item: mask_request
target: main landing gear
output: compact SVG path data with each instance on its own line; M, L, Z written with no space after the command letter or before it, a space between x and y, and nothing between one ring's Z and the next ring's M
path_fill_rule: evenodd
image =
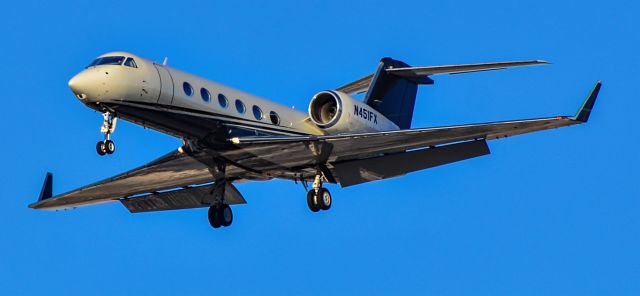
M208 213L208 218L210 225L214 228L219 228L222 226L227 227L231 225L233 221L233 214L231 209L229 205L223 204L224 205L210 207Z
M328 189L322 187L322 177L319 173L315 178L312 189L307 192L307 204L309 208L312 212L317 212L321 210L327 210L331 208L332 202L332 197Z
M101 131L105 136L104 141L99 141L96 145L96 150L98 154L102 156L106 154L113 154L115 151L115 143L110 139L110 135L115 131L117 119L115 115L110 112L106 112L102 114L104 119L103 123L101 127Z

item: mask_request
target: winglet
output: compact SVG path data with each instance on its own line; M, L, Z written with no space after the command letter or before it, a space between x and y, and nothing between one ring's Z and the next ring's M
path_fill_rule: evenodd
M43 201L52 197L52 177L53 179L52 173L48 172L47 172L41 191L40 195L38 199L38 202Z
M602 81L597 81L597 82L590 94L581 107L577 113L572 119L583 123L587 122L593 108L602 84Z

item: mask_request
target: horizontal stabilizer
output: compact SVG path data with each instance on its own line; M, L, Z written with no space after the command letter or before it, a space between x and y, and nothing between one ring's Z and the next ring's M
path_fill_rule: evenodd
M549 63L547 61L539 60L528 60L524 61L519 61L472 64L451 65L437 66L415 67L398 67L385 69L386 73L399 77L406 78L417 78L440 74L458 74L474 72L496 70L524 66L547 64ZM350 94L361 93L366 91L369 87L375 75L371 74L337 88L335 90Z
M386 71L391 74L402 77L408 78L426 76L440 74L457 74L473 72L486 71L504 69L512 67L527 66L533 65L548 64L548 62L540 60L530 60L526 61L516 61L508 62L488 63L472 64L454 65L436 66L418 67L396 68L387 69Z
M371 74L350 83L346 85L336 88L337 91L340 91L349 94L355 94L364 92L368 89L371 82L373 78L374 74Z

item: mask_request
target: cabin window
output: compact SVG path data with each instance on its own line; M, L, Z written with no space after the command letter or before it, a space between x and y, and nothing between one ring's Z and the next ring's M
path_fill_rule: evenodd
M218 95L218 99L219 105L223 108L227 108L228 106L228 101L225 95L221 94Z
M274 111L272 111L269 113L270 121L275 125L279 125L280 123L280 118L278 114Z
M252 109L254 117L258 120L262 120L263 118L263 113L261 109L261 108L256 105L254 105Z
M245 106L243 102L237 99L235 102L235 106L238 113L243 114L244 114L246 110Z
M129 57L125 60L124 65L126 66L134 68L137 68L137 65L133 58Z
M188 96L192 96L193 94L193 89L191 85L187 82L185 82L183 83L183 87L184 93Z
M205 88L201 88L200 92L202 100L207 103L210 102L211 98L210 92L206 89Z

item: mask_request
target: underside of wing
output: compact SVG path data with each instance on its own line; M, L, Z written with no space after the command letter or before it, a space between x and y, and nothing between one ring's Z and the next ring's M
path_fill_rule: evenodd
M193 185L210 185L214 180L208 166L199 161L198 157L207 157L200 155L190 155L179 150L167 154L147 164L124 173L95 183L72 191L55 196L51 196L51 175L48 174L39 201L28 206L35 209L62 209L109 202L120 200L134 196L141 196L147 193L154 196L144 196L146 201L160 201L166 204L171 203L171 199L179 194L174 190L184 190L181 195L189 192L199 194L206 187ZM251 173L230 164L227 168L227 176L238 181L244 179L252 179ZM241 199L236 198L230 201L236 203L244 203ZM131 211L133 202L124 203ZM174 208L186 207L186 204L176 204ZM142 211L138 202L137 211ZM192 203L190 207L195 207ZM156 202L156 207L163 208L158 206Z
M508 121L429 128L411 129L383 132L320 136L235 138L231 141L241 148L232 153L242 153L255 157L247 157L239 161L244 165L250 166L265 162L277 164L280 170L301 170L305 168L310 168L312 175L318 164L326 163L334 168L355 161L361 161L365 159L373 159L396 154L409 153L415 150L433 148L438 146L479 140L484 141L544 130L579 124L587 121L602 83L598 82L575 116L562 116L534 119ZM439 156L451 158L455 161L489 153L479 146L473 146L476 151L471 155L459 154L453 157L446 153ZM338 170L334 170L336 182L347 183L340 176ZM402 161L411 161L410 157ZM425 164L425 168L430 165Z
M553 117L547 118L465 125L431 128L411 129L386 132L309 137L292 137L270 138L265 137L243 138L235 139L244 152L248 152L260 158L289 167L311 165L322 159L322 154L328 154L327 160L331 163L378 156L384 154L403 152L409 150L458 142L480 139L489 140L542 130L556 128L578 123L567 117Z
M212 177L205 166L193 158L176 150L142 166L127 172L69 192L41 200L29 206L35 209L59 209L114 201L128 196L194 184L210 182Z

